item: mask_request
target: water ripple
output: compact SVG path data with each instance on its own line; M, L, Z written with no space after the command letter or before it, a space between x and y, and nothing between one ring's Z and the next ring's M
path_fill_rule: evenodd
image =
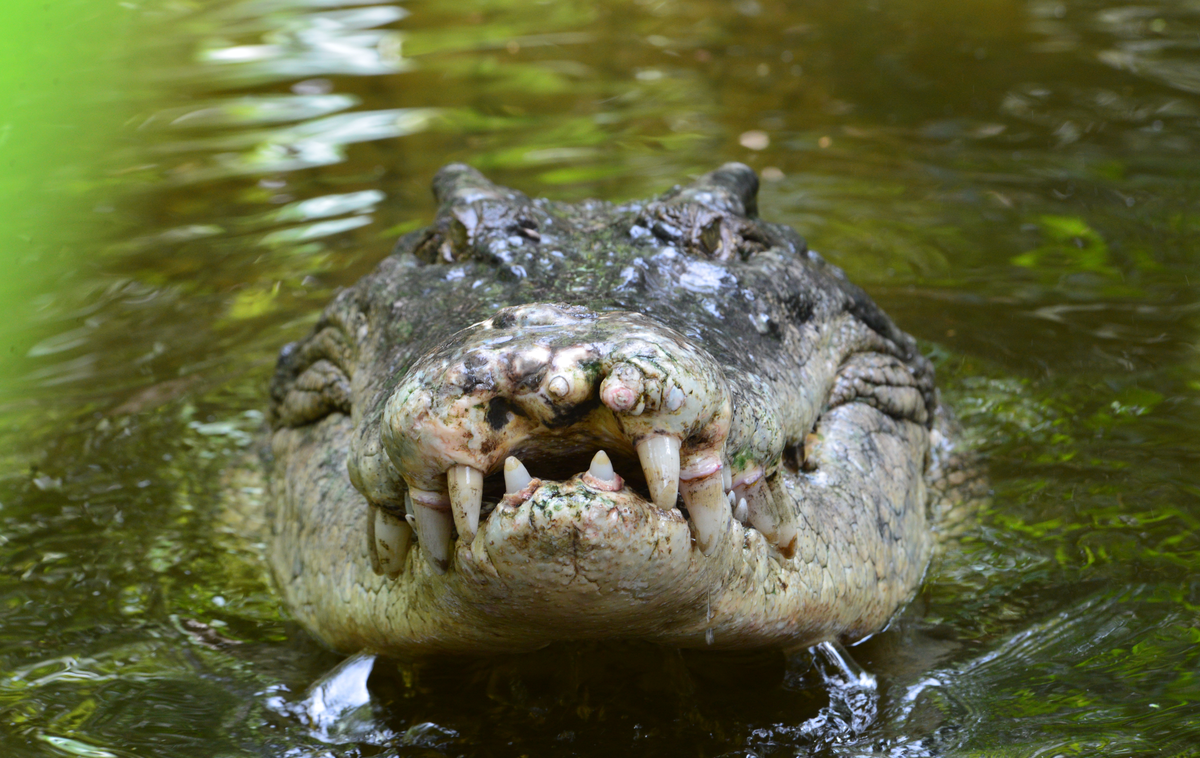
M290 171L342 162L345 158L343 147L348 144L400 137L422 131L431 124L440 111L427 108L414 108L355 112L322 118L279 129L248 131L196 140L171 142L159 147L157 151L166 153L201 152L208 155L199 162L189 161L168 171L175 183L188 183L242 175Z
M244 24L225 22L220 27L221 37L214 36L201 45L195 61L202 66L194 75L209 85L248 85L334 74L365 76L398 73L412 66L401 54L402 37L397 31L376 29L404 18L408 13L397 6L379 6L321 13L296 13L298 4L288 4L287 10L259 18L251 18ZM228 40L228 35L264 32L257 42L240 44Z

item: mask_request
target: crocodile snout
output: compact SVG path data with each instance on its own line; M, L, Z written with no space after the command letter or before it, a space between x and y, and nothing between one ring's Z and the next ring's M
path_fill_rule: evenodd
M620 477L612 470L610 456L638 460L644 491L633 496L676 520L680 497L698 550L710 554L734 517L764 510L745 503L739 512L734 482L749 487L762 471L736 471L727 444L732 418L730 391L720 365L706 351L677 332L645 316L627 312L598 313L581 307L537 304L503 309L491 318L462 331L421 359L404 375L388 399L380 429L380 443L391 464L392 480L378 483L385 491L406 490L405 521L416 530L423 556L440 571L449 568L455 536L469 544L500 499L485 502L486 480L505 473L505 498L510 501L536 475L540 481L564 480L580 472L562 471L562 462L595 456L586 473L603 500ZM774 527L768 536L780 549L790 550L796 527ZM360 456L351 451L351 477L370 500L372 481L356 466ZM389 545L382 563L403 566L403 556ZM407 546L412 542L397 534L389 544ZM757 488L749 497L767 497L766 488Z

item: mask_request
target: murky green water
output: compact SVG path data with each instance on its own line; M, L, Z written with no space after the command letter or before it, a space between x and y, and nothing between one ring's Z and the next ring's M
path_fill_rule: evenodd
M486 2L367 4L366 0L94 0L63 4L24 62L49 117L42 138L58 152L0 146L12 216L5 230L5 400L0 412L0 753L6 756L863 755L1192 755L1200 752L1200 443L1200 302L1190 278L1200 279L1200 4L985 0L884 2ZM340 660L314 644L276 605L253 548L218 506L227 466L253 442L276 350L306 332L330 295L371 269L399 235L431 218L428 182L439 165L461 159L532 195L618 199L651 194L727 160L744 160L763 173L762 215L797 226L816 249L844 268L935 356L947 395L984 453L995 496L968 540L932 573L925 591L890 629L850 652L879 682L871 693L837 687L827 662L770 653L732 656L632 646L565 648L509 659L377 665L369 704L330 722L314 718L303 692ZM120 71L109 79L83 65L61 93L38 71L57 46Z

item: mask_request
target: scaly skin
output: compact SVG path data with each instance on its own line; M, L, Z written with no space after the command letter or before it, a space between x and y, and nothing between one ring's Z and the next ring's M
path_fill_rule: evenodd
M730 164L648 203L566 205L536 199L493 185L468 166L448 166L433 181L441 208L432 227L406 236L375 272L334 299L310 338L284 348L272 387L270 562L288 606L315 635L336 649L390 653L512 651L569 639L634 638L694 647L802 646L833 638L852 640L874 632L916 591L933 551L950 444L930 365L866 295L815 254L793 230L756 219L757 178L745 165Z

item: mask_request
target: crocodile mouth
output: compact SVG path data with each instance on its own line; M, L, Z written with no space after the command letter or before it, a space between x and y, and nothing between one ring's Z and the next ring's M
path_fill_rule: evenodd
M707 557L730 535L734 522L757 531L786 559L793 554L797 533L794 513L776 503L767 479L783 458L783 450L763 450L731 440L732 402L723 370L713 357L679 333L643 315L627 312L598 313L576 306L537 304L507 308L458 334L416 362L399 381L387 401L377 439L359 439L349 457L350 480L375 507L368 540L376 572L394 577L403 572L414 547L437 573L454 569L455 544L470 547L483 535L477 555L512 539L520 513L569 511L584 522L606 512L609 517L659 525ZM617 536L551 519L593 551L614 547Z

